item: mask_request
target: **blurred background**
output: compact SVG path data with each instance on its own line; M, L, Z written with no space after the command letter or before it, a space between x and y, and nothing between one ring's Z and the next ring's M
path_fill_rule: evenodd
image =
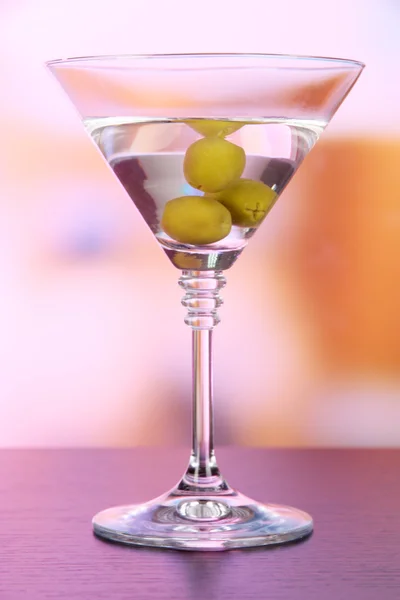
M400 446L400 88L398 82L400 6L397 0L336 0L335 4L318 0L233 3L229 0L202 0L198 7L180 0L164 2L133 0L1 0L0 5L0 140L0 446L115 446L174 443L190 444L190 330L183 324L184 310L180 305L179 272L173 268L87 137L72 105L42 64L49 59L77 55L158 52L224 51L313 54L358 59L368 64L364 74L252 243L229 273L221 324L215 332L215 384L218 444L314 446Z

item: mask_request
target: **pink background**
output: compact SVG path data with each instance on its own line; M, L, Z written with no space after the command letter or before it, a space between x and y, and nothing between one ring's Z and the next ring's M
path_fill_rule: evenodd
M400 8L395 0L337 0L333 3L316 0L236 3L231 0L204 0L197 6L183 1L3 0L0 4L0 126L0 230L0 446L64 446L153 444L189 441L190 383L190 332L184 325L177 271L171 266L89 142L71 104L42 65L46 60L74 55L118 53L224 51L300 53L354 58L368 63L363 76L259 234L230 273L221 323L215 334L215 385L219 443L291 445L400 445L400 331L398 315L400 296L400 88L398 80Z

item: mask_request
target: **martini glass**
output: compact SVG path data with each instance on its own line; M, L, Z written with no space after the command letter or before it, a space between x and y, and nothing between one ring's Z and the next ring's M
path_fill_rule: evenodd
M48 66L79 112L86 130L149 227L171 263L182 271L179 282L184 291L183 304L187 310L185 321L192 329L193 371L193 444L188 467L179 483L169 492L144 504L111 508L98 513L92 521L97 536L128 544L191 550L219 550L284 543L310 535L313 527L312 519L307 513L291 507L259 503L234 490L222 476L214 454L212 401L212 331L219 321L220 291L226 283L224 272L234 264L364 69L361 63L348 60L277 55L200 54L195 55L103 56L51 61ZM151 477L158 476L155 465Z

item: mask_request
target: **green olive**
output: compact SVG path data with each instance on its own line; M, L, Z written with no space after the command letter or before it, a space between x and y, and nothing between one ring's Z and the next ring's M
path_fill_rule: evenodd
M239 179L243 172L246 160L244 150L240 147L222 138L216 137L210 138L203 138L193 143L187 150L184 160L183 168L185 177L188 183L193 187L202 191L211 193L221 191L228 185L234 181Z
M161 225L164 231L173 239L179 242L194 245L207 245L218 241L224 238L229 234L232 225L231 216L229 212L221 203L214 199L201 196L184 196L172 200L166 203L161 221Z
M217 194L212 197L216 199L228 209L231 215L233 224L238 226L247 227L255 227L260 224L275 202L277 195L270 187L261 182L248 179L240 179L229 186Z
M207 137L219 137L223 138L233 133L242 127L243 127L244 123L220 120L214 119L215 120L199 119L187 120L185 123L202 136Z

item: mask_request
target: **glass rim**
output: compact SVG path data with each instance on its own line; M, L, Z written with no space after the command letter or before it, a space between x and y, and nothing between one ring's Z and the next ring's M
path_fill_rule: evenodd
M144 61L154 59L158 60L163 59L175 59L179 60L188 58L197 59L217 58L224 59L234 58L251 59L292 60L315 62L326 62L331 63L345 67L356 67L362 70L366 64L358 60L339 58L298 54L244 53L236 52L238 53L175 53L135 54L97 55L80 56L54 59L45 62L46 67L51 67L57 65L85 62L90 62L95 63L106 60L113 61L124 59L140 61Z

